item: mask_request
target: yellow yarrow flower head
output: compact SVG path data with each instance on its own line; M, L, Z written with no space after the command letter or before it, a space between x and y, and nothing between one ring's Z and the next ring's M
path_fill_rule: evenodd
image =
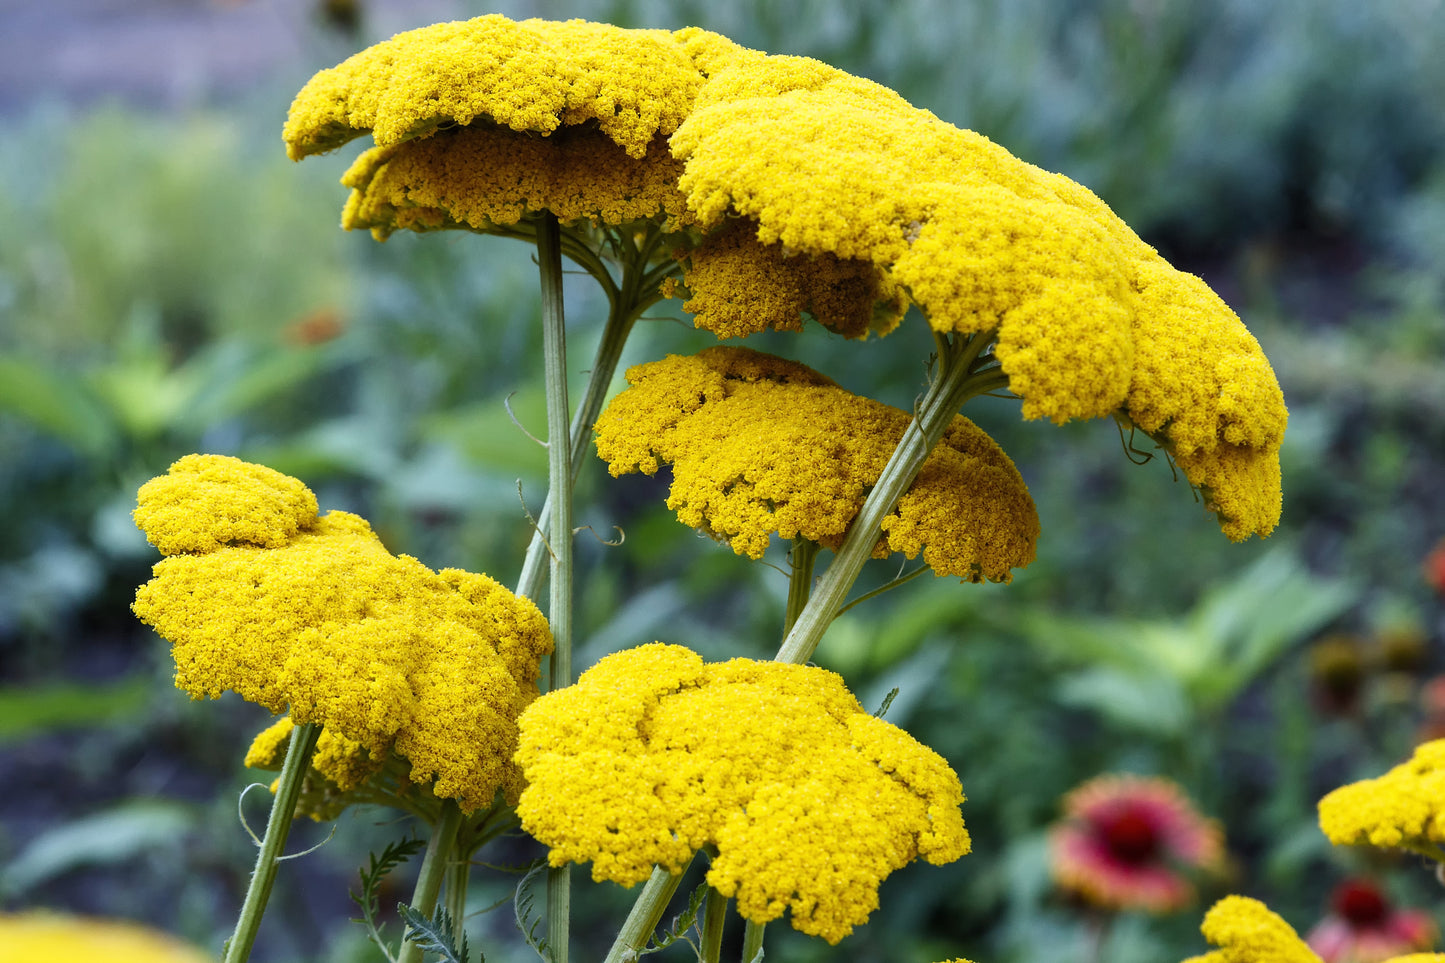
M304 814L317 821L332 821L351 803L376 801L372 796L358 791L383 769L388 760L387 756L374 756L363 744L324 728L318 738L296 806L297 815ZM284 716L255 736L244 758L244 765L249 768L279 771L284 763L294 725L289 716ZM271 784L272 793L277 790L278 780Z
M736 553L761 558L774 532L785 539L804 538L836 550L911 419L908 413L850 393L806 366L743 348L718 346L692 356L674 356L628 369L629 387L611 402L596 422L597 449L614 476L635 471L653 474L663 462L672 465L673 481L667 504L683 522L727 542ZM913 559L921 553L936 574L1008 582L1011 569L1032 561L1039 529L1035 508L1019 473L1001 449L973 423L958 415L884 524L874 556L900 552Z
M701 240L684 258L686 267L682 282L687 298L682 308L694 315L696 326L711 331L720 338L742 337L765 330L801 331L805 313L839 335L855 339L892 332L902 318L908 303L900 287L866 260L841 258L833 254L785 256L782 246L760 244L749 221L730 222Z
M207 963L214 960L213 956L171 935L131 921L82 917L45 910L30 910L17 913L0 913L0 963L44 963L89 960L111 963Z
M1305 963L1321 963L1320 959L1290 925L1258 900L1231 894L1217 902L1206 914L1201 928L1206 940L1221 948L1185 963Z
M995 352L1026 417L1063 421L1116 414L1157 438L1201 490L1231 539L1272 531L1280 511L1278 452L1287 414L1277 381L1256 341L1232 311L1198 279L1173 269L1086 188L1019 160L981 135L953 127L887 89L812 60L742 51L724 60L669 143L686 165L680 184L700 230L746 233L784 262L833 257L872 266L878 293L916 303L936 331L947 333L997 332ZM744 334L733 305L751 298L770 304L779 300L776 271L739 290L736 272L709 270L715 249L706 241L695 250L689 286L699 325Z
M392 751L410 762L412 781L431 785L436 796L456 798L467 811L488 805L499 789L512 799L520 789L520 776L511 761L518 713L537 695L538 661L553 645L545 620L530 600L519 598L488 577L450 568L435 573L411 557L390 555L362 517L339 511L305 517L289 509L299 497L287 488L265 511L257 508L256 467L225 456L199 455L177 461L167 484L147 483L136 514L152 543L184 547L154 566L154 577L137 591L134 612L173 644L177 686L198 698L231 690L278 713L288 708L294 721L314 723L361 745L377 759ZM232 503L212 481L216 474L241 478ZM275 528L256 521L279 516ZM187 502L186 485L193 485L196 498Z
M316 518L318 508L315 496L302 482L267 467L249 463L234 458L192 454L177 460L165 475L147 481L140 489L133 520L163 555L208 552L235 541L269 548L284 546Z
M675 184L683 166L669 154L664 139L656 138L645 157L633 159L597 129L571 126L544 138L488 124L478 123L419 140L368 150L356 160L341 181L353 190L342 215L344 229L368 229L381 241L398 229L421 231L460 228L486 233L506 230L538 211L550 211L564 224L620 225L655 218L666 224L687 220L686 204Z
M1422 848L1435 851L1445 840L1445 739L1424 743L1416 748L1412 758L1379 777L1350 784L1334 790L1321 799L1318 805L1320 828L1335 845L1366 844L1379 847Z
M497 14L462 22L444 23L402 33L317 74L295 97L283 134L292 159L329 150L369 131L377 145L359 157L342 181L354 190L342 218L346 228L368 227L380 238L401 227L424 231L453 226L488 231L513 225L524 216L550 210L564 223L582 221L613 225L656 218L669 223L683 218L687 211L676 185L682 166L667 151L666 140L688 112L708 72L738 49L725 38L702 31L632 30L582 21L513 21Z
M789 911L794 928L836 944L877 907L877 887L888 874L920 856L935 865L951 862L970 850L959 808L963 798L957 777L944 760L901 730L864 712L836 674L814 667L740 659L710 665L685 647L657 643L610 655L585 672L575 685L544 695L523 714L517 757L529 782L516 808L524 829L550 847L551 865L591 861L593 878L630 886L649 877L654 864L678 873L699 848L716 847L707 879L747 919L763 924Z

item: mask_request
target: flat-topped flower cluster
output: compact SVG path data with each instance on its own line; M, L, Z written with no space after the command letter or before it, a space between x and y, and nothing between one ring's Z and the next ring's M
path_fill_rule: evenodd
M363 518L339 510L318 517L316 498L300 481L269 469L222 455L190 455L141 489L136 518L150 540L168 554L137 594L134 612L173 644L177 686L199 699L229 690L298 722L321 722L328 732L361 745L378 762L392 751L409 761L412 779L472 810L489 805L498 791L515 800L523 781L511 758L516 739L516 717L537 695L538 660L553 647L546 621L531 601L516 596L487 576L448 568L435 573L411 557L389 554Z
M289 153L297 159L371 132L376 143L348 172L347 225L376 231L454 227L506 233L543 210L566 222L617 226L651 219L668 231L683 277L666 279L666 292L683 294L697 325L731 338L767 328L796 329L804 313L851 338L888 332L914 304L938 333L992 335L999 365L1026 418L1072 419L1113 415L1153 436L1179 464L1232 539L1271 532L1281 511L1278 453L1287 417L1281 391L1259 346L1234 313L1198 278L1174 269L1084 187L1019 160L981 135L952 126L879 85L806 58L766 55L694 27L674 32L487 16L403 33L317 75L297 96L284 132Z

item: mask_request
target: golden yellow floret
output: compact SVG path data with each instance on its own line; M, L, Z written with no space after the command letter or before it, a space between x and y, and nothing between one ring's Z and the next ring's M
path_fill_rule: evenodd
M877 887L886 876L919 856L935 864L951 862L970 850L959 807L964 800L956 775L943 759L894 726L865 713L836 674L814 667L739 659L708 665L686 647L656 643L608 656L583 674L576 685L544 695L523 714L517 757L529 781L516 809L525 829L549 847L551 865L591 861L593 878L631 885L648 878L655 864L678 872L699 848L717 848L706 880L753 922L766 923L790 910L793 927L836 944L877 907Z
M784 256L781 246L760 244L749 222L738 220L709 235L685 255L686 271L683 279L690 296L682 308L693 315L697 327L711 331L720 338L743 337L766 329L800 331L805 312L833 331L850 338L866 338L870 333L887 334L899 324L907 305L901 291L867 261L840 258L833 254Z
M384 760L376 758L359 742L330 730L322 729L309 766L343 792L357 788L380 769ZM289 716L284 716L254 737L242 763L249 768L279 770L283 764L294 724Z
M376 800L356 792L383 769L387 759L375 756L358 742L324 728L319 735L296 804L296 816L305 815L316 821L332 821L352 803ZM294 725L287 715L255 736L243 763L249 768L278 771L283 767ZM280 785L278 779L271 783L270 789L274 794Z
M687 219L686 205L675 184L683 166L668 153L665 140L656 137L643 157L634 159L599 131L588 127L563 128L547 138L478 121L470 125L362 153L341 181L353 190L342 216L345 229L369 229L380 241L397 229L424 231L459 227L482 232L513 226L525 217L544 210L552 212L564 225L574 223L617 225L646 218L675 223Z
M663 462L672 465L673 481L667 504L683 523L726 541L739 554L760 558L774 533L785 539L804 538L836 550L911 419L908 413L848 392L806 366L743 348L715 346L694 356L673 356L629 369L629 387L610 402L596 424L598 452L614 476L637 470L651 475ZM977 425L958 415L895 509L884 521L875 557L901 552L911 559L921 554L936 574L1001 581L1033 559L1039 529L1037 514L1020 475L1004 453Z
M511 761L518 713L535 697L539 658L551 649L552 640L541 612L488 577L456 570L432 571L411 557L390 555L363 518L334 511L288 534L280 522L269 537L164 559L154 567L154 578L138 590L133 611L173 644L177 686L198 698L231 690L278 713L288 708L294 721L319 723L335 735L356 741L378 760L391 751L409 761L412 781L430 785L437 796L456 798L468 811L490 804L498 788L514 799L521 778ZM184 511L185 497L172 491L173 512L152 517L148 536L157 543L197 527ZM181 487L194 478L197 510L210 518L226 500L223 493L192 472L174 475ZM245 506L254 500L254 490L238 484L235 495Z
M1395 767L1380 777L1350 784L1334 790L1321 799L1318 805L1320 828L1335 845L1366 844L1381 847L1422 847L1433 849L1445 843L1445 740L1436 740L1419 745L1410 760Z
M643 156L656 135L671 135L688 111L704 80L702 65L724 63L734 46L724 38L698 31L632 30L582 21L511 20L497 14L459 22L443 23L401 33L315 75L295 97L282 135L293 159L333 149L369 131L378 146L388 147L442 128L482 120L515 130L549 134L561 127L590 123L635 159Z
M1277 381L1257 342L1236 316L1203 282L1170 266L1085 187L1025 163L977 133L955 128L883 87L806 58L772 57L744 50L729 57L700 93L692 112L670 140L673 153L687 162L680 184L701 228L734 231L740 218L760 243L792 257L829 255L874 265L881 290L901 290L939 332L971 333L998 330L995 352L1027 418L1069 419L1122 414L1153 435L1178 458L1193 483L1203 486L1231 539L1270 533L1279 515L1278 450L1287 415ZM777 301L776 280L766 276L734 288L732 300Z
M127 920L82 917L46 910L28 910L15 913L0 913L0 963L38 963L54 961L104 961L108 963L209 963L215 957L171 935Z
M229 456L192 454L173 462L167 474L148 481L139 490L137 507L133 513L135 523L164 555L191 552L208 552L233 542L272 548L286 543L302 528L311 525L317 517L317 499L303 483L279 472Z
M276 771L283 765L294 725L289 716L283 716L255 736L242 762L246 767Z
M1219 900L1206 914L1201 929L1206 939L1221 949L1196 959L1222 963L1321 963L1320 959L1290 925L1259 901L1248 897L1232 895Z

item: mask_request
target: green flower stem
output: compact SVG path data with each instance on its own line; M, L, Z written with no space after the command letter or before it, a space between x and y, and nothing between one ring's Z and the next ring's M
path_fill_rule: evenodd
M745 923L743 947L740 959L741 963L754 963L762 952L765 928L766 924L756 923L748 919Z
M266 828L248 889L232 937L227 941L224 958L225 963L242 963L249 958L272 887L294 816L297 803L321 729L319 724L309 723L296 726L293 730Z
M548 688L551 692L571 684L571 648L573 571L572 556L573 532L571 495L572 487L572 435L569 423L565 329L562 295L561 232L555 215L546 211L539 221L537 233L538 257L542 294L542 314L549 445L548 449L550 505L548 513L551 549L549 623L555 644L550 660ZM567 962L570 925L570 865L548 868L548 938L554 963Z
M706 895L700 932L699 963L717 963L720 959L721 945L727 908L730 900L710 886Z
M980 356L993 338L993 331L967 337L939 338L938 370L907 429L858 515L854 519L836 555L775 656L776 661L806 664L870 556L878 537L883 519L894 509L965 400L999 386L996 369L990 366L974 372Z
M837 614L840 615L854 607L869 600L910 582L929 569L925 563L906 574L894 578L880 586L854 599L840 608Z
M669 902L677 890L686 867L674 875L661 867L654 867L653 873L644 886L603 963L635 963L641 950L653 934Z
M570 431L571 451L571 481L574 486L592 437L592 426L596 421L605 400L608 388L621 356L623 348L639 312L615 309L610 311L604 327L582 400L573 419ZM532 599L539 593L548 553L546 537L551 528L552 493L549 491L526 555L515 593Z
M442 891L445 897L445 907L458 935L462 932L466 916L466 902L469 885L471 866L470 859L461 851L461 847L457 846L445 869Z
M448 875L453 849L462 820L460 808L454 799L443 800L440 820L434 829L426 850L409 907L428 919L433 916L444 878ZM424 952L418 943L405 941L397 958L397 963L422 963Z
M811 540L800 537L793 539L790 555L789 590L785 611L784 636L788 634L806 605L812 591L814 565L820 546Z
M647 236L632 258L624 263L621 287L615 285L600 264L587 268L602 284L609 300L609 310L581 402L571 422L571 484L575 485L591 439L592 427L600 413L624 347L637 319L660 298L658 288L665 276L676 271L676 265L665 264L648 271L648 263L663 238L662 232L652 225ZM515 593L533 599L539 593L547 550L552 495L549 491L526 554Z

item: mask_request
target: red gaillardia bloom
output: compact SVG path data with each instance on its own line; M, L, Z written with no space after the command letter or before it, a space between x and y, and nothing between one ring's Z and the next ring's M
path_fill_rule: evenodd
M1178 785L1166 779L1124 775L1100 775L1071 790L1063 799L1064 820L1050 831L1051 871L1057 885L1100 907L1117 910L1135 909L1155 913L1170 913L1192 902L1195 889L1185 873L1194 870L1219 870L1224 860L1223 831L1217 822L1201 815Z
M1432 949L1438 930L1429 914L1421 910L1399 910L1392 907L1378 885L1368 879L1351 879L1341 884L1333 894L1330 912L1308 934L1307 943L1327 963L1380 963L1400 955Z

